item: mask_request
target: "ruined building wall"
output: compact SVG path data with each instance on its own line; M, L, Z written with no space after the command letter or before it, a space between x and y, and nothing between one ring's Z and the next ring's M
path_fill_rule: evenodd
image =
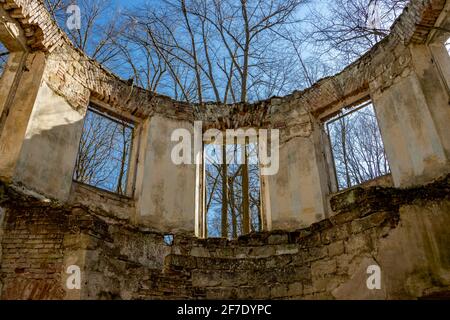
M392 28L390 35L339 74L321 80L309 89L251 104L192 106L131 85L116 76L75 48L38 0L0 0L0 33L0 39L11 54L0 82L0 149L1 293L3 298L206 298L216 297L307 298L343 298L366 297L363 269L374 262L386 271L382 290L374 298L414 298L448 290L449 281L448 180L450 169L449 109L450 58L443 44L450 28L449 0L413 0ZM181 127L193 133L193 121L203 121L203 129L252 128L280 129L279 172L263 178L262 193L267 232L243 237L235 241L196 238L196 179L201 168L193 164L177 166L169 159L172 148L171 131ZM124 197L105 192L71 181L87 106L92 102L136 123L134 191ZM324 133L324 121L342 108L368 97L372 98L391 171L390 175L366 185L337 194ZM84 282L82 290L67 290L65 269L71 264L81 265ZM175 244L169 247L163 243L163 233L175 233Z
M21 197L17 191L8 187L2 188L1 200L6 207L2 246L3 299L237 299L277 299L281 298L310 299L409 299L448 295L450 291L450 232L448 228L450 221L450 176L423 187L404 190L375 187L349 190L333 197L331 202L335 215L303 229L253 234L231 241L224 239L199 239L191 236L175 235L173 245L164 244L163 234L131 226L96 214L83 207L65 207ZM63 267L74 263L83 269L81 290L66 290L65 283L67 276ZM380 265L382 278L381 290L367 290L367 267L371 265Z
M265 178L262 192L269 229L305 227L330 215L327 197L335 191L329 163L325 157L326 141L323 132L323 121L334 112L358 99L369 96L373 100L395 186L402 187L429 182L449 171L449 145L447 120L450 116L446 78L450 73L441 67L450 64L448 55L434 56L445 49L442 40L436 41L429 27L438 24L445 28L447 13L443 11L446 1L413 1L395 24L390 35L338 75L321 80L312 87L281 98L274 98L248 105L217 106L213 104L190 106L128 84L73 47L67 37L50 18L43 5L33 1L2 1L4 15L19 33L15 39L1 39L8 45L13 57L6 68L10 76L2 77L2 97L11 97L2 104L1 136L0 175L5 181L12 181L51 198L99 206L101 210L134 223L169 232L192 232L195 228L195 175L200 169L194 165L175 166L169 159L174 142L170 141L170 133L176 128L186 128L192 133L193 120L202 121L205 129L212 128L222 129L246 127L280 129L280 168L278 174ZM136 122L138 158L132 162L137 164L134 189L131 200L113 199L104 203L90 200L86 192L71 180L85 115L89 102L94 102ZM169 196L174 191L178 197ZM104 193L103 198L112 198Z

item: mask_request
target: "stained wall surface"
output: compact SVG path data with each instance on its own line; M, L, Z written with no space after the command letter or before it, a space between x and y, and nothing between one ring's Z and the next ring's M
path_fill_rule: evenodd
M295 229L331 216L327 198L336 191L332 166L324 138L323 124L326 118L343 107L365 97L373 100L391 171L393 184L397 187L414 186L430 182L449 171L448 87L445 66L450 64L449 55L443 55L442 35L422 26L446 25L447 21L446 1L413 1L393 26L391 34L338 75L321 80L312 87L281 98L274 98L252 104L191 106L128 84L73 47L67 37L52 20L41 4L18 0L2 2L3 17L20 30L14 38L3 36L1 40L9 45L12 53L3 78L1 133L0 175L4 180L19 184L44 196L64 202L89 202L85 194L77 196L72 177L83 121L88 105L93 101L100 103L113 113L138 122L137 156L133 160L133 175L129 202L129 214L115 212L117 208L103 203L101 209L106 213L165 232L192 232L199 228L195 210L196 174L200 169L195 163L175 165L169 156L176 142L169 140L173 130L184 128L192 132L194 121L202 121L204 130L211 128L232 128L280 129L279 170L275 175L265 177L262 193L267 228Z
M450 145L450 90L450 58L443 44L449 35L444 31L450 24L450 2L443 0L413 0L392 27L390 35L337 75L323 79L308 89L250 104L224 105L207 104L194 106L128 84L76 49L52 19L41 2L36 0L5 0L0 4L0 31L0 39L11 53L0 83L0 198L2 259L1 264L2 298L13 298L176 298L258 298L417 298L448 290L449 270L448 244ZM197 203L199 191L198 178L202 168L196 163L175 165L170 157L175 143L170 135L178 128L193 134L194 121L202 121L204 129L233 129L237 128L276 129L280 132L279 171L263 178L262 195L266 232L230 241L223 239L200 239L201 204ZM116 115L136 123L130 193L121 197L71 181L87 108L94 101ZM373 102L391 171L387 177L338 194L324 127L325 121L342 108L369 97ZM382 291L368 292L362 283L365 268L374 262L387 270ZM80 292L65 288L66 269L69 264L79 264L88 283ZM166 233L175 234L175 245L165 246L161 238Z
M1 200L5 208L2 241L2 299L253 299L412 299L432 297L450 297L450 232L448 228L450 221L450 177L422 187L402 190L382 187L358 188L340 193L331 199L331 205L336 214L310 226L292 231L274 231L248 235L232 241L224 239L199 239L192 236L175 234L173 244L165 244L162 234L116 222L83 208L66 207L24 196L16 190L2 185ZM65 284L69 274L65 272L70 265L81 266L82 285L80 290L68 290ZM376 265L381 269L381 290L369 290L367 286L368 267Z

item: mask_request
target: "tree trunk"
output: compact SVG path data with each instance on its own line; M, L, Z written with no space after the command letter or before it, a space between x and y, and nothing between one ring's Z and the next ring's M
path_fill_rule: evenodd
M118 179L117 192L119 194L125 194L125 190L123 187L123 181L125 173L125 167L127 160L127 150L128 148L127 143L126 132L126 128L124 125L122 128L122 133L123 143L122 150L121 165Z
M199 63L198 61L196 47L195 39L193 31L192 31L187 12L185 0L181 0L181 2L182 10L186 25L191 41L192 58L194 63L194 68L197 86L198 103L203 104L202 89Z
M246 144L245 143L242 147L242 151L244 156L244 163L242 169L242 196L243 218L243 232L246 234L250 233L250 225L249 202L249 184L248 161L248 156L246 148Z
M228 178L226 158L226 144L223 144L222 147L222 206L221 215L222 213L221 220L221 229L222 237L228 237L228 223L227 219L228 211L227 213L228 203Z
M347 188L351 186L350 173L349 175L348 162L347 153L346 142L346 138L347 134L346 130L347 130L344 117L341 117L339 121L340 121L341 125L341 134L343 153L343 158L345 171L346 177Z
M236 239L238 237L237 224L237 214L235 209L234 188L234 182L233 180L230 184L230 205L232 217L232 235L233 239Z
M242 78L241 87L241 102L246 102L247 98L247 86L248 72L249 62L250 40L250 34L249 19L247 13L247 6L246 0L241 0L241 6L244 22L245 38L245 42L243 56Z

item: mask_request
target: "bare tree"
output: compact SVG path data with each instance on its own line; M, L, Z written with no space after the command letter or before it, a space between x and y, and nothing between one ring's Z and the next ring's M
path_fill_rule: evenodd
M137 54L142 58L151 58L164 64L164 75L159 72L161 64L151 66L151 71L144 72L133 62L137 56L135 51L130 55L126 54L126 59L132 68L135 79L143 79L142 74L159 74L159 89L170 88L172 96L189 102L202 103L211 99L220 104L231 102L246 102L253 99L261 99L276 94L282 94L284 88L296 81L292 71L293 59L281 53L285 39L279 35L278 29L287 24L295 23L294 13L303 0L286 0L257 1L235 0L214 1L200 0L164 0L160 6L144 5L127 13L127 31L124 36L127 42L127 48L135 46L146 49L145 55ZM223 161L219 167L214 167L215 171L207 176L212 194L207 200L207 208L216 207L217 203L213 200L220 194L220 227L222 236L227 236L229 231L234 235L249 231L258 224L250 224L250 210L259 209L259 204L254 206L249 197L259 202L259 197L250 191L250 185L257 186L256 182L251 184L248 163L237 170ZM273 50L277 45L280 49L280 59L274 59ZM223 154L229 151L223 146Z
M327 126L330 139L339 189L347 188L384 175L390 172L382 140L374 110L372 104L365 104L359 109L350 112L338 114L336 118L329 121Z
M325 5L302 0L165 0L140 4L119 14L111 8L111 0L74 0L81 7L83 20L81 30L66 30L76 46L101 62L106 63L122 76L133 78L134 83L153 92L165 93L178 100L188 101L195 107L208 101L213 101L225 108L227 103L247 102L288 93L292 90L310 86L321 77L337 70L358 56L387 34L390 26L408 0L327 0ZM208 195L206 201L207 212L219 212L216 220L208 222L208 230L220 230L221 236L235 236L261 228L259 184L259 168L248 161L237 167L221 161L219 165L210 165L210 170L206 172ZM354 123L347 118L339 118L330 132L332 138L339 142L333 151L339 164L337 170L344 176L342 184L349 186L388 171L382 145L372 124L367 116ZM115 177L114 189L121 194L126 174L125 158L128 148L121 128L108 127L109 132L104 132L105 127L97 122L98 128L84 128L107 136L93 149L91 140L81 141L77 173L79 179L101 184L110 179L102 161L94 161L98 155L104 158L120 155L118 172ZM65 8L74 1L67 0L44 0L51 13L65 29ZM222 154L243 152L250 157L249 146L233 148L223 145ZM108 145L113 149L122 151L107 151L102 148ZM303 14L310 3L310 15ZM97 176L91 168L102 173ZM371 130L361 131L364 125ZM110 138L121 134L123 138Z
M3 71L7 62L9 54L8 50L0 43L0 78L3 73Z
M167 66L163 57L154 49L148 36L148 35L132 21L126 25L127 32L121 34L120 39L117 43L123 61L131 70L131 75L137 85L146 88L152 92L157 92L163 78L168 72Z
M241 235L251 232L256 232L262 230L262 223L260 201L260 182L259 165L257 159L257 144L248 142L244 144L211 145L207 145L205 149L208 159L205 164L206 181L206 212L208 236L235 238ZM228 158L225 175L222 168ZM245 160L243 163L239 159L242 155ZM224 183L226 186L226 192L223 191ZM222 205L226 202L226 206Z
M121 28L121 15L113 9L114 7L112 0L45 0L44 3L52 16L66 32L76 47L85 52L92 58L103 64L114 66L115 60L120 52L117 43L119 34L123 31ZM69 15L66 11L70 4L75 4L79 6L81 13L81 29L69 29L66 24Z
M200 103L211 99L218 103L237 102L245 102L254 98L266 97L270 94L279 93L278 89L288 77L281 72L288 73L289 61L278 60L276 64L268 49L278 41L285 41L274 31L286 24L293 23L294 13L303 0L278 0L264 1L230 0L221 1L193 0L164 0L159 7L145 5L127 14L128 19L142 32L133 36L140 38L139 42L153 48L154 52L162 58L168 71L166 75L170 77L178 90L182 92L183 100ZM285 62L282 67L273 72L281 61Z
M322 48L322 52L326 52L332 62L340 66L345 65L356 58L369 49L377 42L386 36L389 32L389 28L402 11L409 0L333 0L327 2L326 9L313 11L309 20L312 26L312 30L309 34L312 41L316 47Z
M132 142L133 138L133 129L129 124L119 119L112 119L96 111L89 109L85 119L82 137L80 142L79 147L74 174L74 179L80 182L120 194L126 194L127 175Z

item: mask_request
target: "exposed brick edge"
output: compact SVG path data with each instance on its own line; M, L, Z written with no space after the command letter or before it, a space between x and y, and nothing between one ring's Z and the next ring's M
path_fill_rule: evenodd
M115 107L124 109L140 117L147 117L155 112L161 113L170 118L191 121L195 119L210 120L210 126L236 127L248 125L267 126L269 114L268 110L273 103L273 99L257 102L251 106L231 105L226 108L209 103L206 108L197 106L193 107L185 103L175 101L168 97L150 92L144 89L134 87L132 91L128 84L80 51L75 48L67 36L51 18L42 1L38 0L1 0L0 4L17 18L27 31L31 24L35 30L30 33L30 44L33 48L51 52L68 46L75 56L81 56L86 75L93 75L93 79L79 79L80 85L86 87L92 94ZM406 45L411 42L418 43L424 43L430 31L430 27L434 25L445 4L446 0L412 0L405 10L394 24L390 35L383 40L368 52L337 75L320 80L311 87L302 91L296 91L282 99L284 103L292 104L294 109L299 106L308 107L315 111L326 108L330 105L348 96L362 92L368 88L368 83L376 74L371 61L374 56L383 54L386 48L390 50L398 45ZM342 96L336 95L336 85L348 83L349 76L353 82L351 86L345 85ZM78 102L68 101L77 108L86 104L89 94ZM204 115L207 109L218 116L214 119L209 119ZM95 83L108 83L108 89L96 90L101 87ZM285 127L286 123L275 124L271 123L271 127ZM242 116L258 110L258 114L252 117ZM127 98L129 92L133 93L133 104ZM64 96L64 91L54 87L52 88ZM240 118L242 122L236 122L229 118ZM171 108L166 107L171 104Z

